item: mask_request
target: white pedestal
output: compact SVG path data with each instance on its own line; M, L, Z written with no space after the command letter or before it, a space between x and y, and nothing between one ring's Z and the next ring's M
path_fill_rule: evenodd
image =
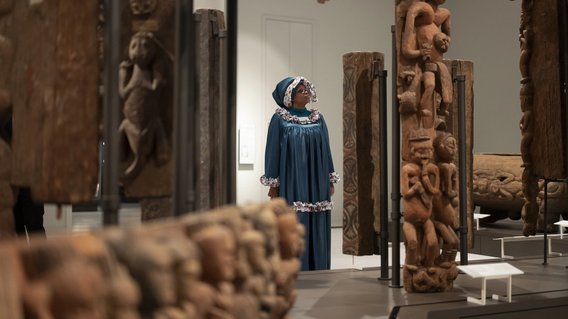
M479 220L491 216L488 214L474 213L473 216L474 221L475 219L476 225L476 230L481 230L485 228L480 228Z
M510 302L512 301L512 276L515 275L524 274L524 272L513 266L507 263L495 263L491 264L463 265L458 266L459 269L468 275L473 278L481 278L481 298L468 297L466 301L484 305L486 304L486 287L487 289L486 281L489 279L507 279L507 296L502 296L495 294L492 295L492 299Z

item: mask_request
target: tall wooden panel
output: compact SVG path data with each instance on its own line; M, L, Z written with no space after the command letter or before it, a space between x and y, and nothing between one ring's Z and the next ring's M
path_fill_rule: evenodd
M226 203L224 187L226 173L223 163L226 158L229 149L226 134L228 115L226 108L226 103L222 103L221 88L222 83L221 72L221 64L223 57L221 50L221 42L224 36L225 29L224 15L222 11L202 9L195 12L198 50L198 87L197 120L195 130L197 147L196 148L196 209L206 209L216 207Z
M373 77L372 62L377 61L380 68L384 68L384 54L376 52L352 52L343 55L343 68L344 72L343 89L343 98L344 176L343 240L343 253L354 255L368 255L378 253L377 240L380 229L380 205L389 205L379 202L380 187L379 183L381 175L388 172L381 172L379 160L382 151L379 147L380 132L379 134L378 78Z
M11 18L11 27L5 33L14 43L14 58L10 83L13 105L13 165L12 180L15 185L31 186L34 198L39 201L73 203L89 200L93 197L97 180L98 162L98 128L99 54L97 27L99 14L97 1L44 0L40 1L15 1Z

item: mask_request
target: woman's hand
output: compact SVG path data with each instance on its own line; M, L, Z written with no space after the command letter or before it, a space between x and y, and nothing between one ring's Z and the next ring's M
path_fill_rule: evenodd
M332 183L330 183L330 196L333 196L334 194L334 190L335 192L334 188L334 184Z
M269 189L268 196L272 199L273 199L279 196L279 187L270 187Z

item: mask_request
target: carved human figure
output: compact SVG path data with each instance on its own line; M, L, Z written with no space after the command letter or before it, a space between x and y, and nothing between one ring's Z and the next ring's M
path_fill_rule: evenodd
M132 13L135 15L144 15L152 13L156 8L157 4L157 0L129 0L131 8Z
M439 255L438 241L433 223L431 219L432 211L432 198L439 193L439 168L431 162L433 152L432 141L425 129L419 129L411 132L409 140L410 146L410 160L401 167L401 188L404 218L403 229L406 247L406 266L410 268L420 266L429 267L433 266L435 258ZM425 247L424 256L420 250L424 241Z
M158 317L168 312L175 307L177 302L176 285L176 278L173 269L174 259L166 244L158 242L154 237L144 237L138 234L133 234L127 238L128 248L124 251L125 255L124 258L132 276L139 285L141 293L140 312L147 315L149 314L154 317Z
M401 53L406 59L415 60L420 64L422 72L421 79L423 86L423 90L419 105L419 114L423 117L431 117L434 113L434 92L437 91L442 97L439 114L448 115L447 107L452 101L452 89L451 76L446 67L442 62L444 53L448 50L450 43L451 15L448 9L438 7L446 0L424 0L413 3L409 8L406 15L405 27L402 39ZM436 85L438 79L440 86Z
M433 215L433 220L436 230L443 241L442 252L437 262L442 267L449 268L455 260L459 246L459 239L453 228L456 223L455 211L459 203L457 177L457 168L454 163L456 151L456 140L451 134L444 132L439 132L434 142L434 147L437 156L440 175L440 192L434 196Z
M188 314L194 312L194 317L189 318L206 318L208 313L214 308L215 304L216 291L212 286L201 281L202 269L199 249L189 240L183 253L178 255L178 260L176 268L177 280L177 290L180 302L180 307Z
M161 102L160 98L161 92L166 80L166 64L159 53L159 47L157 41L151 32L137 32L131 39L128 51L129 59L121 62L119 73L119 93L124 101L123 113L124 119L121 124L119 130L125 134L131 151L133 155L133 160L124 173L122 178L124 183L130 182L137 177L143 168L148 158L153 155L157 166L162 165L168 161L170 157L169 145L160 115Z
M20 251L20 258L23 272L21 292L24 312L27 318L36 318L45 319L49 318L74 319L84 318L89 319L101 319L106 318L107 308L106 300L107 286L101 270L91 262L74 252L72 247L63 240L54 239L49 242L36 242L32 245Z
M217 318L233 318L231 314L233 306L234 287L231 282L235 278L236 244L235 239L229 230L224 226L213 224L198 231L193 237L193 239L199 248L201 255L202 280L214 287L217 293L215 301L215 308L209 313Z
M67 319L101 319L106 318L105 297L106 288L101 271L91 264L79 259L71 259L55 269L47 275L47 282L50 289L50 298L51 312L54 318Z

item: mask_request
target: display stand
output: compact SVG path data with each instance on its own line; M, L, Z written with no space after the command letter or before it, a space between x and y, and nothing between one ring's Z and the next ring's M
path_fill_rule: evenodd
M564 227L568 227L568 220L563 220L553 223L558 226L559 226L559 229L560 239L563 239L564 237Z
M492 295L492 299L495 300L506 301L510 303L512 300L512 276L517 275L524 274L524 272L517 268L507 263L498 263L494 264L461 265L457 267L466 274L473 278L481 278L481 296L479 299L474 297L467 297L467 301L483 305L486 304L487 285L486 283L488 279L507 279L507 295L503 296L495 294Z
M552 182L557 182L568 183L568 179L552 179L544 178L544 190L543 209L543 224L544 222L543 229L544 244L543 255L543 265L547 265L547 261L548 253L550 250L549 245L550 247L550 240L548 239L547 224L548 201L548 183L554 181Z
M495 241L500 241L500 253L501 259L514 259L514 257L509 255L505 255L505 242L514 242L529 241L540 240L541 238L545 238L543 235L537 235L528 237L520 235L521 236L514 236L494 238ZM551 240L554 238L562 239L564 237L558 233L553 235L547 235L545 239L547 243L546 247L548 254L544 254L547 255L562 256L562 253L558 252L552 252L552 245Z
M489 214L474 213L473 216L474 221L475 219L476 225L476 230L482 230L486 228L480 228L480 224L479 220L490 216Z

